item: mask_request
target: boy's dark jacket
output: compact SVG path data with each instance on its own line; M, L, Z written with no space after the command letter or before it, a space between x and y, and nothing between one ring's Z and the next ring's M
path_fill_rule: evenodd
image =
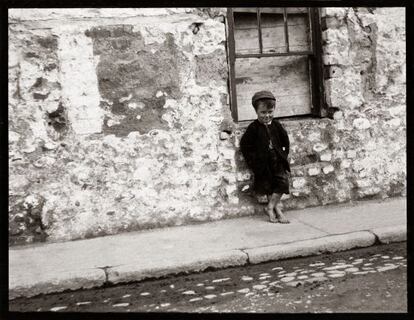
M256 118L247 128L240 142L240 149L245 159L247 164L254 174L254 188L257 193L262 193L261 186L267 184L272 177L271 170L269 166L269 139L265 125L260 123ZM283 168L290 173L290 167L287 159L290 145L288 135L286 131L282 126L279 121L273 119L271 124L268 126L273 139L273 142L276 143L282 157Z

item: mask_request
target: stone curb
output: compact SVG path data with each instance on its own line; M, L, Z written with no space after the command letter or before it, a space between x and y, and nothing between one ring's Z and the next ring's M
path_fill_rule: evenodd
M279 260L296 257L301 257L331 252L343 251L359 247L366 247L374 245L376 241L375 235L368 231L360 231L351 233L336 235L332 235L319 238L305 240L289 243L243 250L248 254L250 263L255 264L268 261Z
M150 278L157 278L170 275L187 272L200 272L210 267L219 269L234 266L241 266L247 264L247 255L239 250L230 250L232 251L221 252L205 253L201 256L184 259L174 263L160 261L159 265L151 268L145 266L140 268L137 264L132 264L124 265L108 268L107 271L108 281L113 284L127 282L137 281Z
M110 267L105 270L99 269L80 270L68 273L62 274L60 278L40 281L32 279L24 284L14 283L9 278L9 300L21 297L30 297L41 294L71 290L100 287L109 282L115 284L156 278L181 273L199 272L211 267L218 269L234 266L239 266L297 257L301 257L348 250L360 247L366 247L374 245L378 241L385 244L406 241L406 225L394 226L374 229L367 231L360 231L343 234L330 235L318 238L270 246L222 252L209 252L191 258L183 259L178 263L173 263L166 261L160 261L155 267L141 266L139 262L115 267Z
M87 289L91 288L100 287L104 285L106 281L106 277L105 272L101 269L89 269L85 270L77 270L72 272L62 273L56 278L42 280L36 279L30 279L27 281L20 281L20 283L13 283L18 281L13 281L13 279L9 278L9 300L21 297L32 297L36 295L60 292L67 290Z
M396 242L401 242L406 241L407 229L408 228L404 225L396 225L398 226L393 226L378 228L371 229L370 231L377 236L379 242L385 244Z

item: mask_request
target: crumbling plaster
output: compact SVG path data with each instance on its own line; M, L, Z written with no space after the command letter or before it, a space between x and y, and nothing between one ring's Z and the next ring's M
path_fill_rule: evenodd
M226 57L224 20L210 11L165 9L159 11L135 10L124 19L109 10L103 10L97 15L95 10L54 10L34 16L30 12L12 11L9 23L10 52L14 59L9 66L9 81L10 181L10 231L12 243L24 243L39 240L41 235L51 241L75 239L140 229L216 219L248 213L248 206L239 208L235 180L234 147L231 140L220 140L220 131L224 120L229 118ZM38 219L31 224L27 222L29 208L36 208ZM50 122L60 118L59 130Z
M244 129L231 121L227 81L225 9L158 8L154 9L9 9L9 231L11 245L38 241L58 241L98 236L132 230L227 218L253 213L254 200L250 191L252 176L238 150L238 142ZM282 121L291 138L291 194L282 198L285 209L320 205L370 197L386 197L405 194L405 37L403 8L323 8L322 12L325 77L324 85L329 118Z

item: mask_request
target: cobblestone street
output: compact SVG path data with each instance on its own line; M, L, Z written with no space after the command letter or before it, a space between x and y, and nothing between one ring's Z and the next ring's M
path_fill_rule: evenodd
M237 268L186 275L97 289L37 296L31 299L17 299L10 302L9 311L36 311L135 312L310 312L314 313L347 312L407 312L406 285L406 243L396 243L307 258L293 259Z

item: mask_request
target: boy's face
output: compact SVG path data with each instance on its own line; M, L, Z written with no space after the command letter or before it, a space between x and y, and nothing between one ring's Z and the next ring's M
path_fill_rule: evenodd
M271 107L270 107L265 104L261 102L259 102L256 111L257 117L259 122L266 124L270 122L273 118L275 109L275 106Z

